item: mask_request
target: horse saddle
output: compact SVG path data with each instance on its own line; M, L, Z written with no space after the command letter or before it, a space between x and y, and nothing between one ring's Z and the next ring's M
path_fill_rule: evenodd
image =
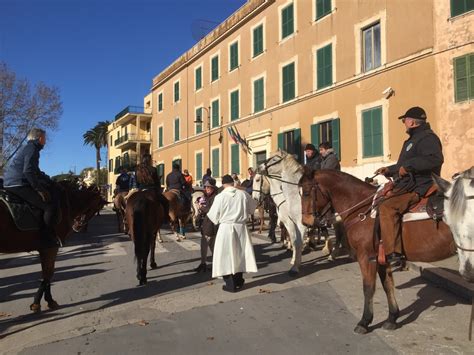
M21 231L30 231L39 230L42 224L42 219L43 211L30 205L30 204L16 196L10 193L5 190L0 190L0 202L4 203L11 215L17 228Z

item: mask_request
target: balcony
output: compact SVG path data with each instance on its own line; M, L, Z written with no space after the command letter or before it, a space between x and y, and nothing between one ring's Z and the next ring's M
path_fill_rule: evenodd
M115 121L119 120L119 119L127 114L149 114L149 112L146 112L144 108L145 107L133 106L127 106L120 112L115 116Z
M115 160L115 166L114 173L118 175L123 167L129 171L134 170L138 163L138 159L136 154L128 155L127 153L121 157L117 157Z
M151 143L151 135L150 133L138 134L133 133L129 133L117 138L114 142L114 144L117 148L125 146L126 143L132 143L130 144L139 143Z

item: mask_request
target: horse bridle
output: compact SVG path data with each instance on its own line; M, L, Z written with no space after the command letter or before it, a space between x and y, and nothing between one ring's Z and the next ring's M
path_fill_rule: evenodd
M322 218L330 212L334 212L334 211L329 194L325 194L322 190L317 182L313 180L310 184L304 184L311 186L310 192L311 198L311 213L307 213L304 211L302 211L302 214L310 214L314 217L314 221L313 226L320 224ZM318 190L322 196L328 201L327 203L320 212L317 210L315 201L317 201L317 196Z

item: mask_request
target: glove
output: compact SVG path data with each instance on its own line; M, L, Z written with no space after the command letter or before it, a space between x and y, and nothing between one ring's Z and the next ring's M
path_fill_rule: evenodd
M38 193L43 201L43 202L48 203L51 201L51 197L49 193L50 192L44 191L38 191Z
M383 175L385 176L389 174L389 169L386 167L382 167L378 169L373 173L379 175Z
M398 173L400 177L402 177L409 174L408 173L408 172L402 165L399 169L399 173Z

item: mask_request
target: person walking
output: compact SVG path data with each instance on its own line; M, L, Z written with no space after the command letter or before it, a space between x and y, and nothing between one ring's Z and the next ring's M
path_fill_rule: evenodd
M243 277L243 272L257 272L257 267L253 248L246 223L248 216L254 213L257 203L249 194L242 190L235 188L233 178L229 175L223 175L222 180L224 190L215 197L213 204L207 215L210 220L215 224L220 224L216 237L213 256L213 260L212 277L218 277L222 276L226 284L223 288L224 291L231 292L239 291L243 286L245 281Z

